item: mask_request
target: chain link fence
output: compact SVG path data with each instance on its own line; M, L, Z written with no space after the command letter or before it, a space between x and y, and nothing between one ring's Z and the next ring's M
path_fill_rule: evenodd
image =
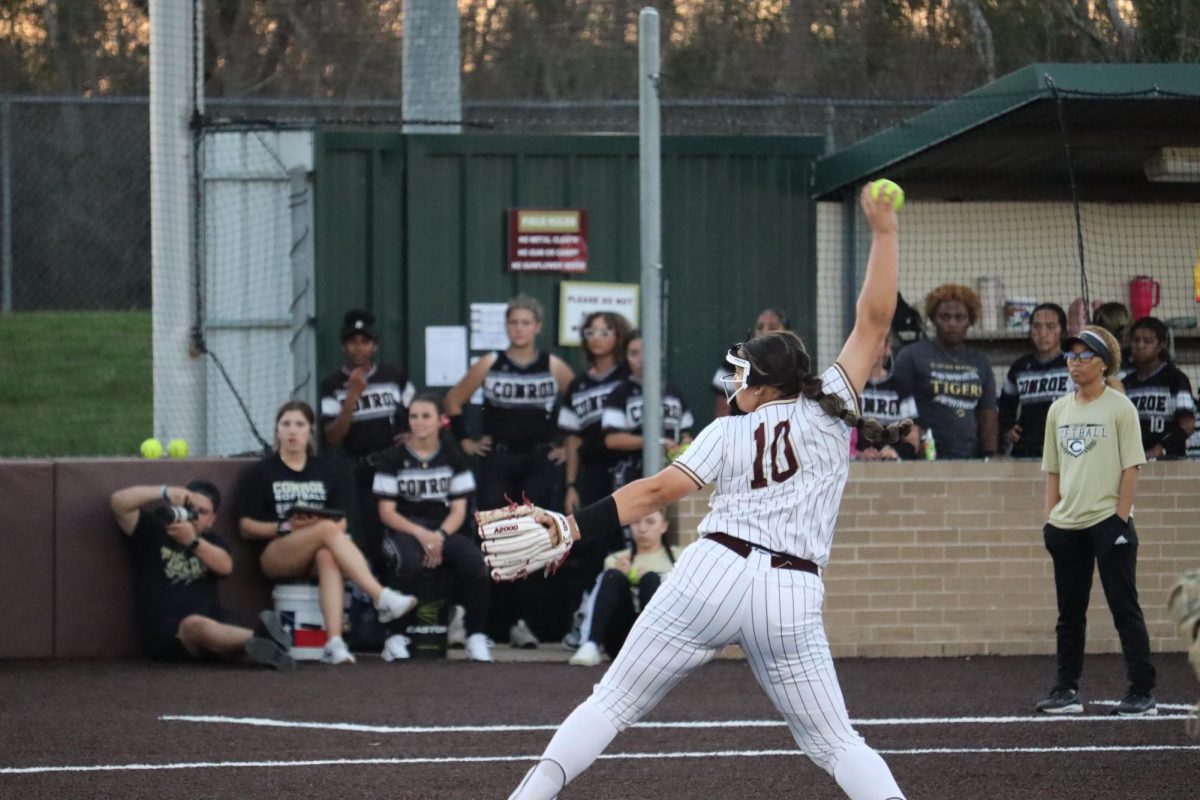
M0 245L3 249L4 286L12 289L2 297L4 311L149 309L150 305L150 210L148 99L139 97L91 99L0 95L0 176L7 190L0 214ZM788 98L666 101L662 124L666 134L757 135L824 134L829 149L846 145L933 106L933 101ZM463 103L468 130L508 133L637 133L637 100L603 101L558 101L488 100ZM398 130L402 119L399 101L321 102L278 100L269 102L229 101L209 103L208 112L213 119L255 120L279 124L368 125Z

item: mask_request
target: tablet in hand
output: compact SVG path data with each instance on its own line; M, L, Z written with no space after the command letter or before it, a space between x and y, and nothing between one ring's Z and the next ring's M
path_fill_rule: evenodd
M336 520L345 518L346 515L344 511L339 509L319 507L308 505L301 503L295 503L288 511L286 515L289 519L297 515L307 515Z

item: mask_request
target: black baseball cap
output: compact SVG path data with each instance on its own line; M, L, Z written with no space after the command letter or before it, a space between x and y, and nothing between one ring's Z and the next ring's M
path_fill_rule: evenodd
M1062 345L1063 353L1071 350L1073 345L1080 344L1102 358L1109 370L1114 368L1114 356L1102 337L1093 331L1084 329L1074 336L1070 336L1063 340Z
M345 313L340 337L343 342L355 334L362 334L376 342L378 338L375 327L375 317L371 312L359 309L353 309Z

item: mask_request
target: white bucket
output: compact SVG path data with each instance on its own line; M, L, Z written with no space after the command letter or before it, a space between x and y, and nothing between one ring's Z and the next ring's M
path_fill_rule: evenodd
M311 661L320 660L327 637L324 620L320 609L318 586L309 584L279 584L274 587L272 594L275 609L291 642L290 654L297 661Z

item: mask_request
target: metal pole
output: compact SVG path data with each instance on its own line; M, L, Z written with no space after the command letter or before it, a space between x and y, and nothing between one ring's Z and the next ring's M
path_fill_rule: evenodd
M193 5L172 0L150 0L150 125L154 434L161 438L182 438L189 442L193 456L209 452L205 427L205 374L203 361L192 354L192 336L196 305L194 215L193 205L194 143L190 126L194 109L195 91Z
M642 8L639 17L639 158L641 270L641 310L644 356L643 389L643 472L647 475L657 473L663 467L663 450L660 443L663 430L662 415L662 320L661 289L662 254L661 241L661 137L659 83L660 54L659 15L655 8Z
M0 255L0 290L2 294L2 313L8 314L13 312L12 286L13 250L12 244L11 149L11 103L7 102L0 103L0 239L3 243Z

